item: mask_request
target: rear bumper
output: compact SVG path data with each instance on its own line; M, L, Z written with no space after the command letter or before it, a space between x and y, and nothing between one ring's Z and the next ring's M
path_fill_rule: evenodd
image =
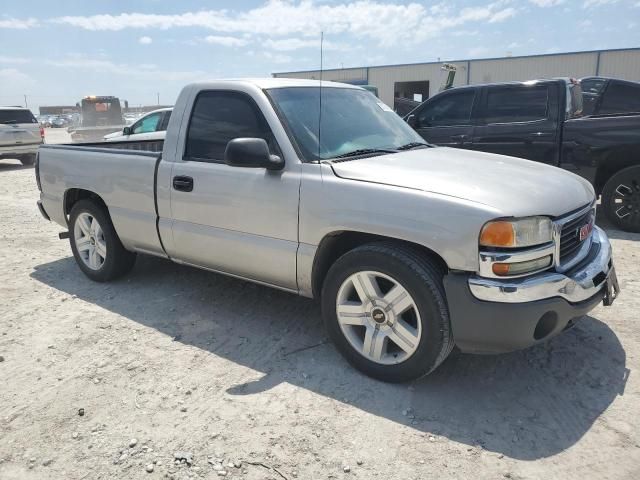
M553 272L541 273L528 278L509 280L483 279L472 274L448 274L444 280L455 344L464 352L477 353L499 353L521 349L544 341L560 333L599 304L606 295L606 280L613 270L610 243L602 230L596 228L592 247L586 258L573 270L561 274Z
M29 144L25 145L20 144L8 146L0 146L0 158L13 158L14 155L18 155L33 154L37 153L39 147L42 143L37 143L33 144Z

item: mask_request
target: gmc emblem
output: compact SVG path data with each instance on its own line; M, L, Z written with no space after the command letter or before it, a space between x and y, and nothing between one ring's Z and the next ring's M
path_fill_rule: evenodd
M578 232L579 241L584 241L590 234L592 230L593 226L593 220L590 220L588 223L579 228L577 234Z

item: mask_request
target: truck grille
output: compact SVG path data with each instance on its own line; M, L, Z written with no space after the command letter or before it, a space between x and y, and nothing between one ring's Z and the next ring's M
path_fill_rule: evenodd
M562 226L560 241L560 265L573 257L583 244L591 235L591 230L593 223L593 210L591 209L576 218L569 221ZM581 229L586 226L588 231L585 237L583 229L583 238L581 238Z

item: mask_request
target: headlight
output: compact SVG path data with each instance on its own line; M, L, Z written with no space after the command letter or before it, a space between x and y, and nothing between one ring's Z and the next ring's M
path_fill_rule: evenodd
M486 247L518 248L539 245L553 241L552 233L553 229L551 219L547 217L540 217L530 217L517 220L500 220L488 222L483 228L480 235L480 245Z

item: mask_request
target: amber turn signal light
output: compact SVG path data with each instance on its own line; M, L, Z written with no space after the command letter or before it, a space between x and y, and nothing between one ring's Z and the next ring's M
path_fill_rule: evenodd
M515 233L513 223L505 221L493 221L495 222L488 223L482 230L480 237L480 244L484 246L503 247L511 247L515 246Z

